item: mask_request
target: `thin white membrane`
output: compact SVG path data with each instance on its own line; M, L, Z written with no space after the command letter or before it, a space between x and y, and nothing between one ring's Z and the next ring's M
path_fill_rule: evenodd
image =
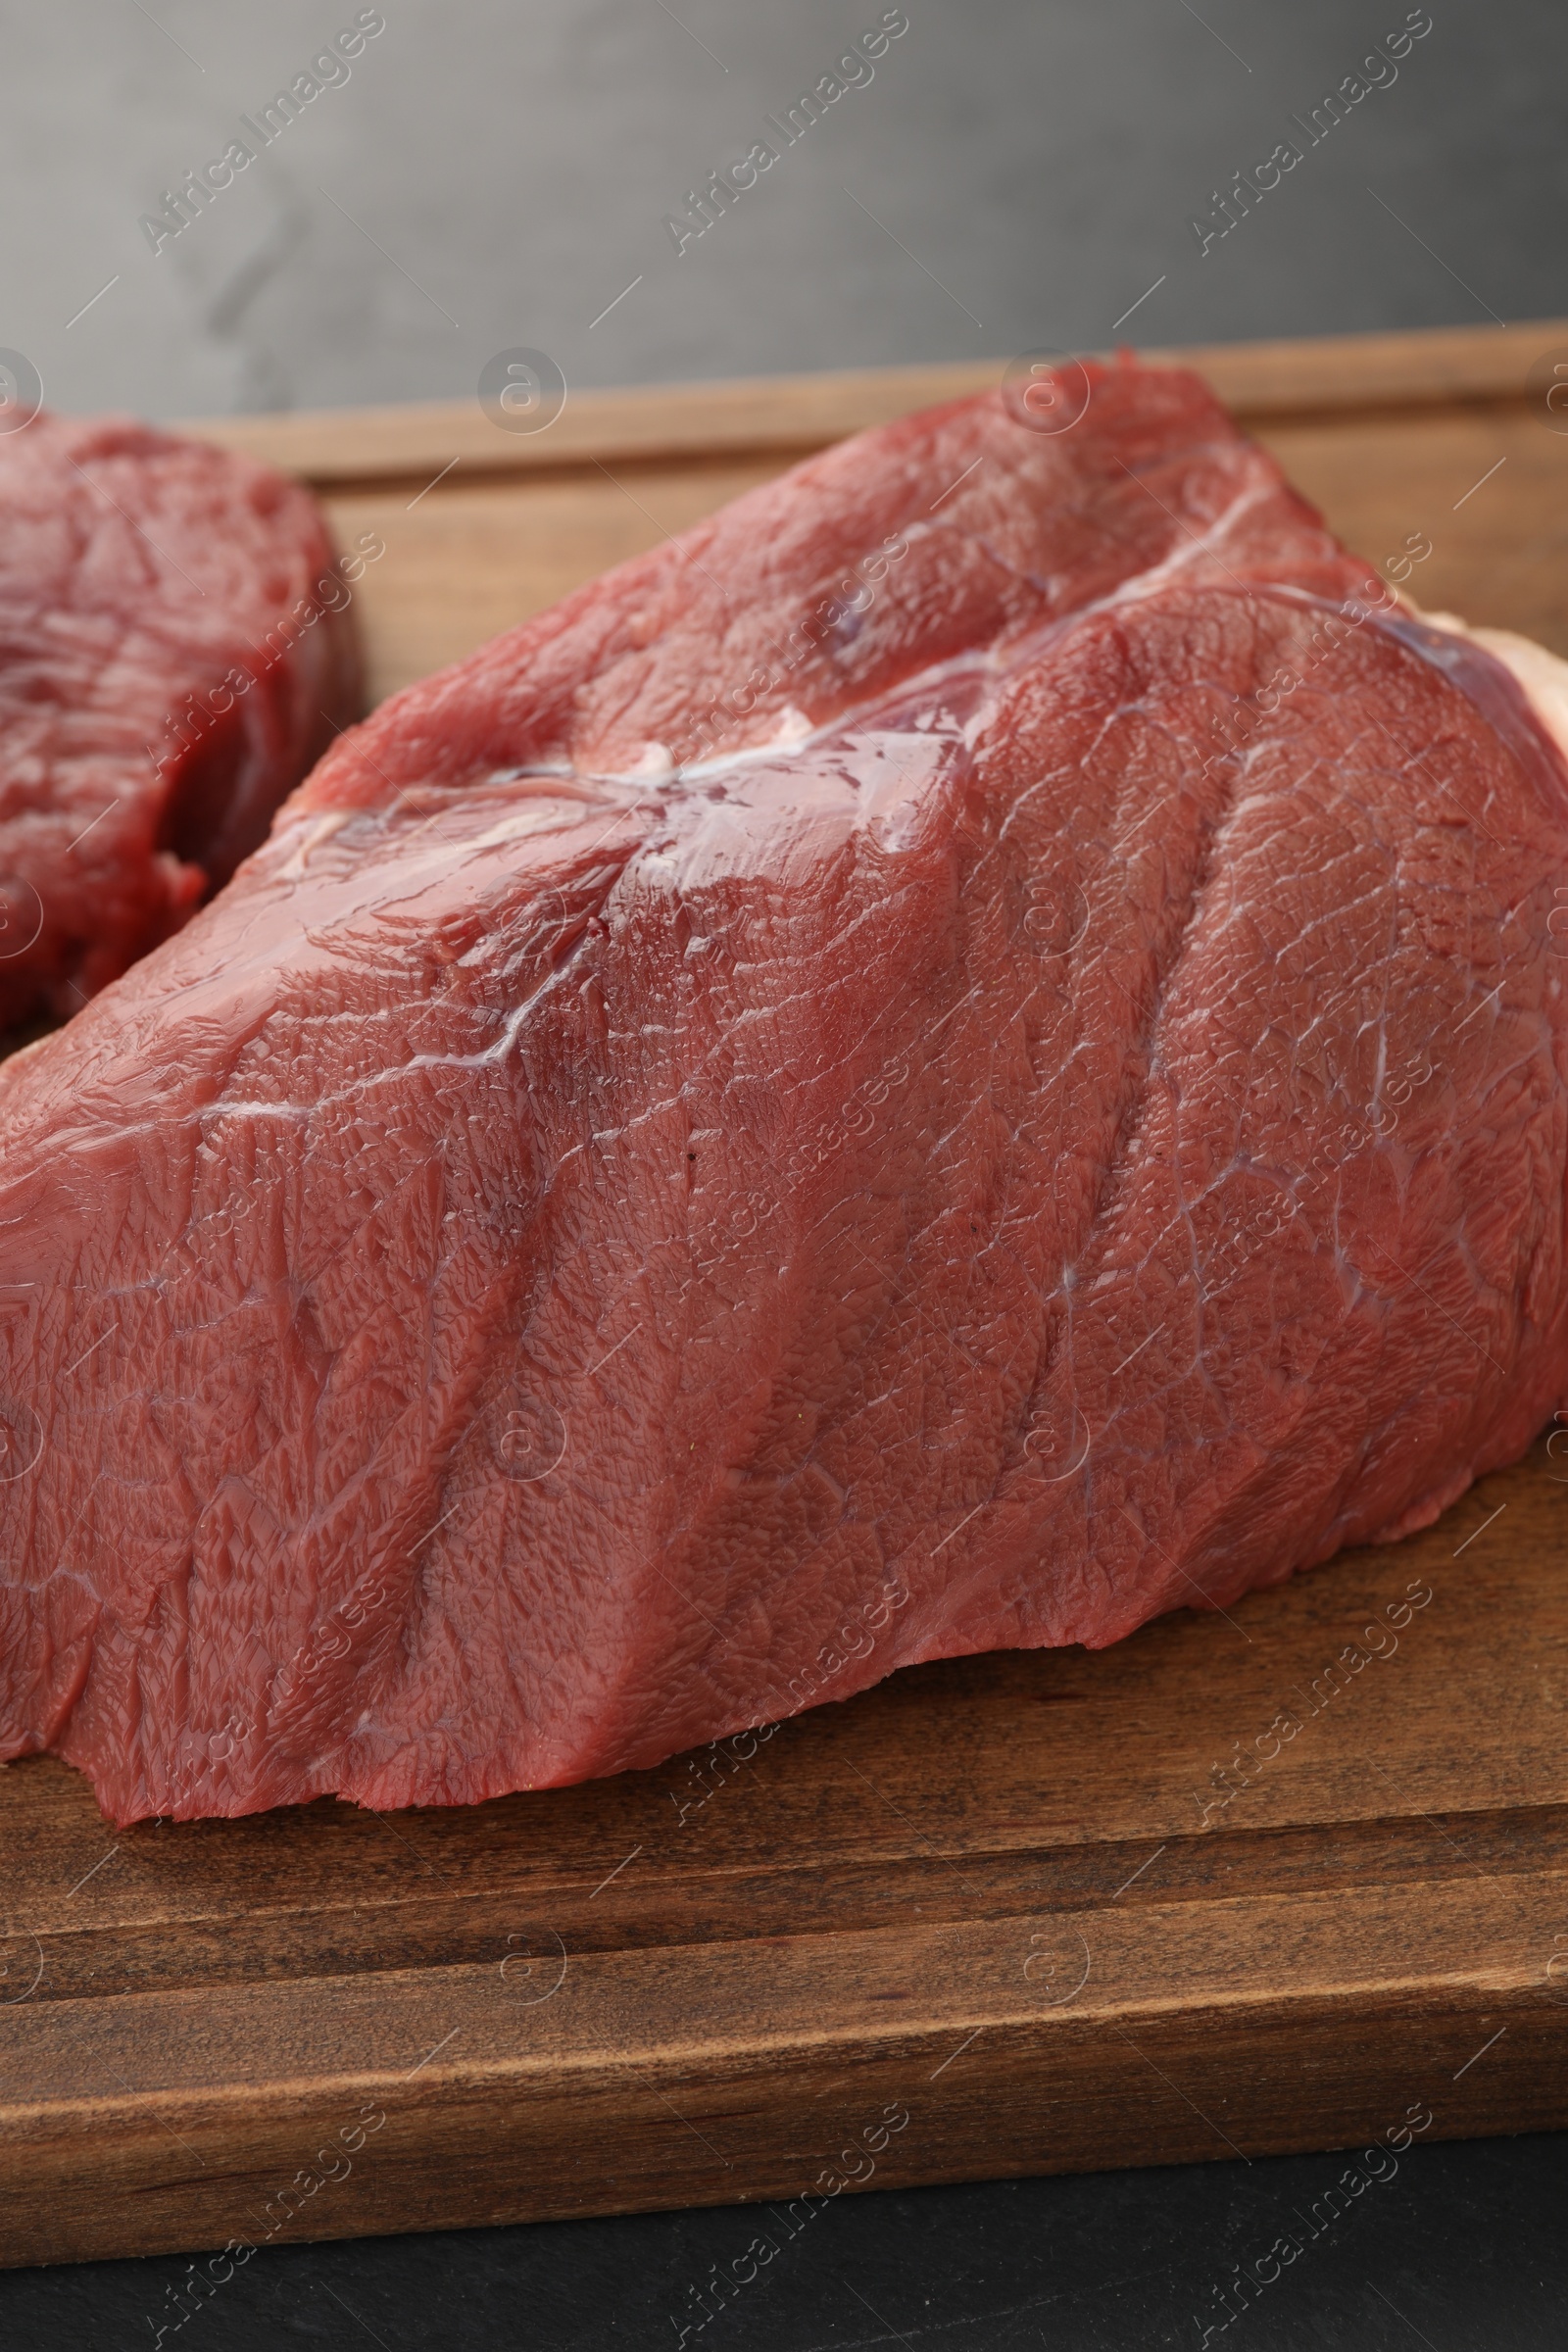
M526 776L578 775L583 781L622 787L655 782L710 782L751 765L797 760L824 742L838 741L893 707L941 704L943 688L967 675L1001 678L1035 657L1046 642L1102 612L1150 598L1211 556L1239 516L1274 491L1272 479L1249 480L1201 532L1177 543L1159 562L1119 581L1100 598L1044 621L1025 635L1001 644L991 641L935 662L815 725L793 704L783 707L779 731L773 738L676 766L663 743L646 741L634 765L611 772L552 763L500 770L484 781L500 783ZM919 536L926 526L912 525L908 536Z
M1541 726L1568 761L1568 661L1515 632L1472 625L1451 612L1424 611L1407 598L1400 599L1414 618L1476 644L1506 668L1514 678Z
M1203 537L1084 608L1054 618L1010 643L974 648L937 662L814 727L792 706L780 736L681 767L669 766L666 747L650 743L627 771L594 771L555 760L494 770L475 786L477 830L454 836L450 828L463 804L446 805L426 856L397 873L399 903L459 859L523 845L532 837L573 831L602 814L612 835L632 815L682 812L677 839L642 845L641 864L686 894L749 872L760 841L759 817L797 830L839 833L867 828L894 854L909 846L955 751L972 751L998 686L1052 639L1069 632L1097 613L1142 600L1209 552L1209 541L1234 513L1233 507ZM1568 662L1514 632L1470 626L1452 613L1426 612L1402 594L1393 610L1478 646L1509 671L1545 733L1568 762ZM343 1092L313 1103L220 1102L206 1107L202 1119L254 1115L306 1119L415 1068L479 1068L506 1058L531 1013L570 976L574 956L514 1007L500 1036L467 1054L415 1054L377 1073L363 1073ZM311 856L350 821L349 812L312 813L273 837L287 858L278 878L300 880ZM664 798L670 784L703 787L696 801ZM1261 582L1258 595L1291 598L1288 585ZM380 808L363 813L384 825L390 812Z

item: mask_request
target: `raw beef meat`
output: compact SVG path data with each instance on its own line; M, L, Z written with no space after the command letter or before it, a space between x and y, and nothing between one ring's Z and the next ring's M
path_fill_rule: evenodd
M1188 373L1096 368L1086 415L1052 436L1002 392L908 418L823 455L391 703L335 746L226 892L57 1035L0 1070L1 1750L53 1748L84 1769L113 1816L228 1814L336 1791L378 1807L457 1801L615 1771L861 1688L903 1663L1007 1644L1108 1643L1163 1609L1212 1602L1429 1521L1482 1471L1518 1453L1568 1387L1568 1009L1550 918L1568 860L1568 769L1503 660L1396 607Z
M308 492L247 460L116 418L82 421L43 416L0 438L0 1027L49 1009L62 1017L185 921L203 895L264 840L271 815L341 725L359 714L359 680L348 596L321 518Z

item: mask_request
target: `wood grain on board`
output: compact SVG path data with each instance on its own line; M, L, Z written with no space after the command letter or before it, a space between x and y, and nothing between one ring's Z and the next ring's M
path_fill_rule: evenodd
M638 1776L456 1810L381 1816L329 1802L239 1822L107 1828L82 1779L47 1757L0 1771L0 2261L20 2262L266 2242L700 2203L772 2201L735 2224L737 2256L760 2230L782 2247L844 2188L1366 2143L1409 2127L1440 2137L1568 2124L1568 1465L1542 1446L1404 1544L1355 1553L1219 1616L1172 1616L1105 1652L1005 1653L908 1670L859 1697ZM287 461L325 488L341 534L379 528L388 553L364 575L362 606L382 687L447 659L840 431L976 381L994 368L584 399L562 464L501 453L483 480L473 411L231 422L222 437ZM1525 404L1524 369L1568 327L1200 355L1351 543L1377 562L1422 531L1434 546L1411 590L1568 647L1562 441ZM420 497L463 434L474 460Z

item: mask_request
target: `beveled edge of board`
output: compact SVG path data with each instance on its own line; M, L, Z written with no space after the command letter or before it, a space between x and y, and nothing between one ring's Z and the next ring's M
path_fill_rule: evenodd
M1036 1919L1010 1916L970 1932L917 1926L856 1937L837 1959L848 1999L843 2015L823 2015L816 1955L794 1945L602 1956L560 1980L564 1998L514 2002L497 1969L459 1968L352 1987L320 1982L241 2001L231 2022L248 2050L240 2082L188 2001L166 1995L162 2032L148 2035L131 2003L107 2001L99 2032L119 2085L106 2092L39 2097L67 2051L34 2047L32 2092L0 2107L0 2265L30 2263L773 2198L809 2217L842 2189L1409 2141L1400 2120L1443 2138L1568 2123L1568 2006L1551 1958L1564 1876L1526 1868L1473 1886L1178 1906L1154 1919L1058 1916L1042 1938ZM909 2132L880 2166L834 2169L841 2140L862 2147L880 2110ZM687 1973L695 1972L705 2026L693 2026Z
M475 399L185 420L179 428L299 475L318 489L428 478L461 465L466 479L580 469L605 462L703 461L763 452L803 454L918 408L989 389L1000 381L1004 361L981 361L572 392L553 425L528 435L494 426ZM1524 399L1530 366L1558 342L1568 348L1568 319L1546 319L1503 327L1463 327L1148 350L1143 360L1196 368L1242 420Z

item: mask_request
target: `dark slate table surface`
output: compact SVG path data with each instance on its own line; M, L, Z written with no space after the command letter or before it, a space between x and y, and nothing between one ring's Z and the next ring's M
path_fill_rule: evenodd
M383 2347L383 2352L600 2352L614 2345L674 2352L687 2326L686 2352L1119 2352L1221 2345L1233 2352L1561 2352L1568 2339L1568 2133L1413 2147L1378 2180L1345 2154L864 2194L825 2209L750 2280L715 2298L713 2278L757 2267L746 2254L769 2209L741 2208L265 2250L197 2309L177 2292L188 2266L176 2257L15 2273L0 2280L0 2340L10 2352L105 2352L162 2341L184 2352L276 2352L286 2346ZM1348 2200L1325 2195L1350 2164L1362 2185Z

